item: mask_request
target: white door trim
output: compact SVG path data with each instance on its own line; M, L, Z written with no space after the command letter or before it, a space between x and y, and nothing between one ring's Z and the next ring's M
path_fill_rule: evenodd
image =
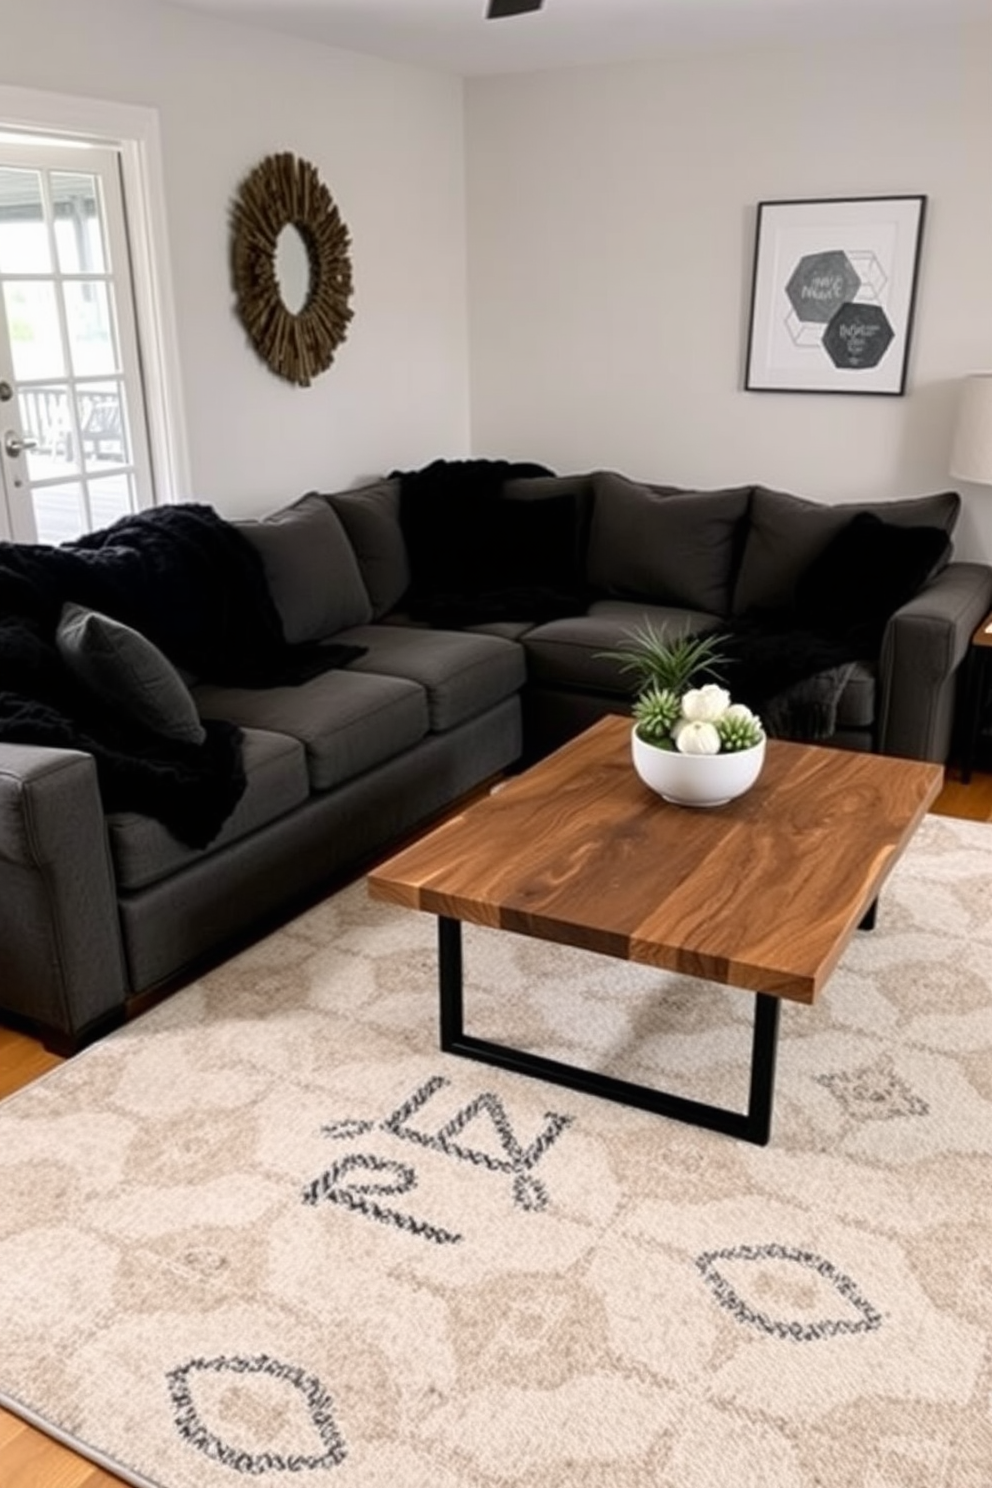
M192 489L171 272L158 113L153 108L0 85L0 127L83 138L120 149L145 393L149 417L149 442L158 502L165 503L187 500Z

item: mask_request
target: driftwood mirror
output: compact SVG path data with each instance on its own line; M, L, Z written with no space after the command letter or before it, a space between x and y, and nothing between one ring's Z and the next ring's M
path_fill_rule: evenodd
M313 165L287 152L265 157L239 186L232 209L232 273L237 314L257 352L276 374L304 387L329 366L351 320L352 274L349 235L330 194Z

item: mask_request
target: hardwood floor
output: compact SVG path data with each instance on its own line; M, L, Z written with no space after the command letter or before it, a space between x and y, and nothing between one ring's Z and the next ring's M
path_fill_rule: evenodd
M121 1488L121 1480L75 1454L7 1412L0 1410L0 1483L5 1488ZM45 1051L36 1040L0 1026L0 1099L20 1088L62 1062L60 1058ZM992 823L992 772L975 772L969 784L963 785L954 770L949 770L947 781L932 810L937 814Z
M121 1488L122 1480L105 1472L4 1411L0 1411L0 1480L6 1488Z
M933 813L977 821L992 822L992 772L975 772L967 785L961 783L958 773L949 769L942 793L932 809Z

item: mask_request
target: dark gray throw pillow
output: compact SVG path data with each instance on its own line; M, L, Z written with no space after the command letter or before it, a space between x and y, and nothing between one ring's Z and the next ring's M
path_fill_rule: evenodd
M169 739L197 745L204 743L206 733L192 698L178 671L157 647L137 631L108 616L73 603L63 605L55 638L58 651L75 678L116 712L139 726Z
M342 522L355 553L372 606L374 619L379 619L397 606L409 589L411 578L406 546L400 522L400 485L397 477L384 477L379 480L357 488L327 494L324 499L328 501Z
M686 491L637 483L616 473L602 471L593 476L594 502L589 540L587 575L590 585L608 595L686 607L718 615L727 615L741 532L747 514L751 488L747 486L718 491Z
M350 627L365 625L372 617L372 607L350 540L338 516L323 495L310 493L260 521L241 521L235 524L261 556L269 591L282 621L285 639L290 645L320 641Z
M736 615L791 608L795 605L797 583L832 540L857 515L869 512L885 523L905 527L926 526L940 528L950 537L960 510L960 495L951 491L918 497L868 503L825 504L758 486L753 491L746 541L733 597L733 611ZM951 552L949 543L943 561L947 561Z

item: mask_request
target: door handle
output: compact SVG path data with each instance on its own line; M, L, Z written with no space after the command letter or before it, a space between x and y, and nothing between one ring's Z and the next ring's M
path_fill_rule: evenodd
M18 457L25 451L37 448L38 442L35 438L27 436L22 437L12 430L5 432L3 445L5 453L12 458Z

